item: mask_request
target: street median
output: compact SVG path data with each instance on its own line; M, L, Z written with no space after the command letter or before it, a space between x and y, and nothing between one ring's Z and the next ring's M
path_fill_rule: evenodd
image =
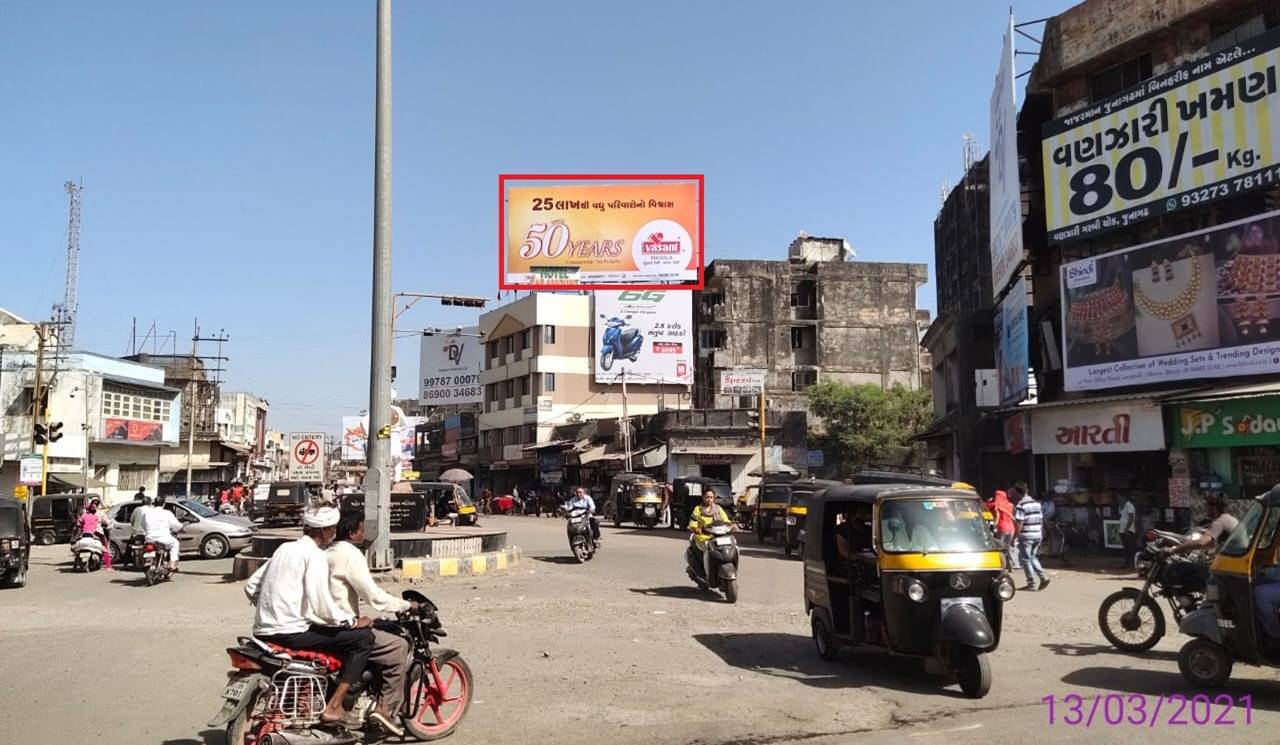
M523 553L519 547L513 546L501 550L458 557L408 558L400 559L395 579L408 582L466 576L474 576L505 570L523 560Z

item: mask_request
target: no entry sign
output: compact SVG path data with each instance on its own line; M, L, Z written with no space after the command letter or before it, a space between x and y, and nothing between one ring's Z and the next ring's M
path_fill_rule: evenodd
M291 433L289 441L290 445L290 452L289 475L291 480L322 482L324 478L325 465L324 446L324 433Z

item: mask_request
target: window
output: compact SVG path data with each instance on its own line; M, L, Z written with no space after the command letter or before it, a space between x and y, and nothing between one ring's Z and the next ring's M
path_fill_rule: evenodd
M512 398L514 395L514 379L509 379L503 382L504 390L504 398Z
M497 384L488 384L486 387L486 402L492 402L497 400Z
M1247 13L1237 15L1211 23L1210 30L1212 37L1208 45L1208 51L1212 54L1228 49L1264 32L1269 28L1274 26L1264 13L1258 13L1255 9L1251 9L1252 16Z
M487 352L487 358L493 359L498 356L498 341L491 341L486 344Z
M102 412L105 417L130 419L144 421L169 422L171 407L171 401L109 390L102 393Z
M807 348L811 345L808 342L809 336L806 327L793 327L790 329L791 341L791 349L802 349Z
M800 307L805 308L812 307L813 303L813 282L804 282L793 286L790 297L790 305L793 307Z
M525 426L525 438L524 442L527 444L537 444L537 424L531 424Z
M710 293L704 292L701 296L701 301L704 308L710 309L722 304L723 302L723 295L720 293Z
M520 332L520 349L525 350L530 348L531 338L530 330L526 329Z
M795 371L792 374L792 391L802 391L817 383L817 371L811 370Z
M553 325L548 325L543 327L544 333L544 343L553 344L556 342L556 327Z
M524 396L528 394L531 383L531 376L523 376L518 379L519 383L519 395Z
M554 373L543 373L543 390L547 392L552 392L556 390L556 381Z
M1088 81L1090 103L1096 102L1110 97L1136 85L1152 77L1152 58L1150 53L1146 53L1090 76Z
M721 349L725 347L726 337L725 331L714 329L705 329L700 332L700 339L701 347L705 349Z
M507 336L502 339L502 344L503 354L509 354L512 352L513 344L513 336Z

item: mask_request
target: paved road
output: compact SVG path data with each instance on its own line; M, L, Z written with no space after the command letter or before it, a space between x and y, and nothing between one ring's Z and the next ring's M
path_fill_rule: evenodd
M463 652L477 674L477 700L453 743L684 743L704 745L830 744L856 742L1037 743L1074 743L1102 737L1148 743L1192 742L1207 737L1242 743L1276 742L1280 689L1271 672L1239 667L1228 693L1253 696L1253 724L1206 725L1107 728L1100 713L1092 728L1048 723L1044 695L1165 694L1185 691L1173 659L1180 640L1170 637L1147 657L1112 654L1096 630L1094 615L1102 597L1125 583L1117 576L1055 571L1053 587L1042 593L1020 593L1008 607L1005 641L993 659L995 681L991 694L979 703L965 698L947 680L926 675L914 662L867 654L828 664L815 657L802 611L800 564L767 547L744 544L741 601L734 607L693 589L682 573L683 538L670 531L606 530L606 545L595 561L583 566L568 562L560 520L504 517L487 521L508 528L529 559L507 573L426 585L426 592L442 607L450 643ZM221 745L222 735L206 728L227 670L223 649L248 628L252 615L238 584L223 581L231 561L187 561L173 582L148 588L131 573L71 575L65 546L38 549L27 589L0 591L0 674L6 689L0 724L6 743Z

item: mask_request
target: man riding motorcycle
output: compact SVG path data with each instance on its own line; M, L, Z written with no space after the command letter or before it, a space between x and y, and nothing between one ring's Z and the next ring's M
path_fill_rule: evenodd
M688 525L692 537L686 552L686 558L689 566L703 565L703 577L707 576L705 564L707 545L711 537L707 531L713 523L721 522L733 525L726 511L716 503L716 494L714 490L708 489L704 491L701 504L692 511Z
M1226 511L1226 500L1219 494L1212 494L1205 499L1211 521L1201 534L1166 551L1170 554L1177 555L1203 550L1211 554L1233 532L1239 523L1238 519ZM1189 562L1174 562L1168 569L1168 578L1174 586L1183 588L1194 587L1204 588L1210 573L1207 563Z
M183 526L172 513L160 506L154 504L153 498L139 490L143 504L135 509L131 521L131 535L142 534L146 541L165 547L169 554L169 570L176 572L179 560L179 543L173 534L181 530Z
M602 545L601 535L599 525L599 521L596 515L596 507L594 501L587 493L583 487L577 487L573 496L565 504L566 512L576 509L584 508L588 510L592 534L593 538L597 545Z

